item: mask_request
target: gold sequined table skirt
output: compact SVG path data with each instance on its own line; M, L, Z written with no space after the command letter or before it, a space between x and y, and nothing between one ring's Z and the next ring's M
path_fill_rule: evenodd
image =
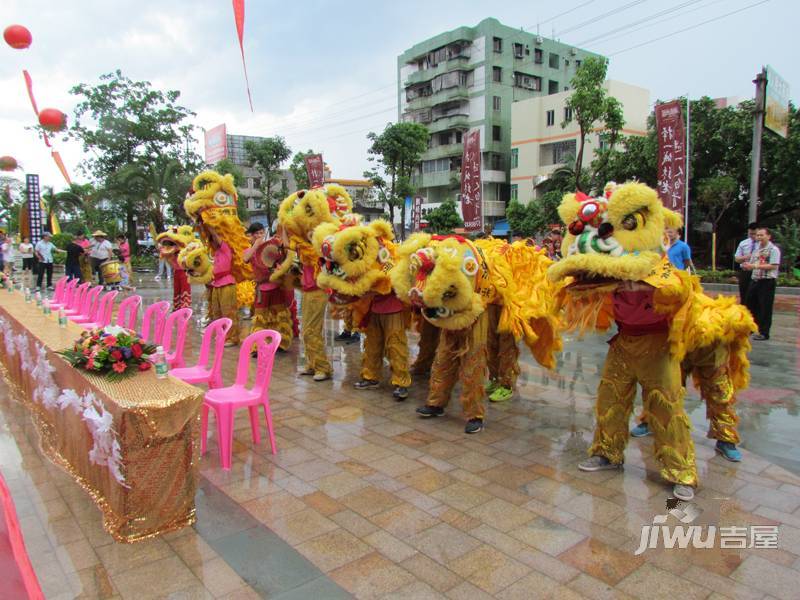
M158 380L152 368L116 383L74 368L55 352L71 347L82 331L81 327L70 322L66 328L59 328L56 314L46 315L32 303L25 303L22 293L0 290L0 365L20 401L29 409L45 455L68 472L88 493L102 512L105 530L118 542L134 542L191 525L195 520L194 500L198 481L199 449L199 416L203 391L171 377ZM94 415L105 417L102 422L92 419ZM84 412L87 406L95 406L95 411ZM70 404L70 398L82 401Z

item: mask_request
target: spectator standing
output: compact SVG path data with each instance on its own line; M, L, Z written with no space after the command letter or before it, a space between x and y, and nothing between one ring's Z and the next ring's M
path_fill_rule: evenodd
M27 271L28 287L30 287L30 279L31 279L35 269L34 258L34 249L29 237L24 237L22 241L18 246L18 250L22 258L22 264L23 276L26 276Z
M691 257L691 249L688 244L681 240L678 230L674 228L667 228L666 233L670 243L667 253L670 261L674 267L683 270L694 270L694 266Z
M129 275L133 273L132 267L130 262L131 254L130 245L126 238L125 234L121 233L116 236L116 240L122 262L128 271Z
M746 305L752 314L758 326L759 333L753 336L753 340L768 340L771 327L774 299L781 258L780 249L771 242L771 234L768 229L759 227L756 232L758 244L748 263L743 263L742 267L752 272L750 285L748 289Z
M66 252L57 248L52 244L50 232L44 232L41 240L36 245L34 251L39 262L39 266L36 286L39 290L43 290L43 280L46 273L46 284L48 290L52 290L53 252Z
M6 241L7 237L5 231L0 230L0 248ZM5 263L2 252L0 250L0 272L3 272L5 269Z
M70 279L76 279L80 280L82 278L81 265L81 258L84 254L84 248L78 241L73 239L66 247L66 251L67 255L65 265L65 275Z
M14 262L16 254L11 236L6 235L0 245L0 249L2 252L2 260L4 264L3 270L5 273L10 275L14 269Z
M104 282L101 267L102 263L113 258L113 246L107 239L107 234L100 230L96 230L92 235L94 242L90 251L90 255L93 271L98 275L98 283L102 286Z
M745 306L747 299L747 294L751 279L752 271L744 268L743 264L748 263L758 244L756 237L758 226L756 222L751 222L748 226L748 237L740 242L736 249L734 257L735 263L739 265L740 269L738 272L739 292L740 303Z

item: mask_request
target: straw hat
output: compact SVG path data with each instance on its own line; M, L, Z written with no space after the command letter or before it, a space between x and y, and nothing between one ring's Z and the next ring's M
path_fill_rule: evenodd
M96 230L96 231L92 233L92 237L107 237L107 234L101 230Z

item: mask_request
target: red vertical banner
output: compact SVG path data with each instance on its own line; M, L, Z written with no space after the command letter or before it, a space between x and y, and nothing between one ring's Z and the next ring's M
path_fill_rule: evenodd
M419 231L421 228L422 206L424 198L421 196L416 196L413 198L412 213L412 231Z
M245 15L245 9L244 0L232 0L234 14L238 40L239 42L247 91L249 103L252 112L254 112L249 84L243 46L243 42Z
M684 211L684 203L686 187L686 159L685 132L682 114L682 105L680 101L677 100L660 104L655 107L656 124L658 139L658 194L664 206L682 215Z
M483 228L482 207L481 172L480 129L474 129L464 134L464 147L462 160L461 183L461 200L465 231L481 231Z
M204 132L205 160L207 164L212 165L222 160L228 156L227 139L226 125L222 124Z
M322 154L314 154L305 157L305 164L309 182L309 187L313 188L321 186L324 184L324 164Z

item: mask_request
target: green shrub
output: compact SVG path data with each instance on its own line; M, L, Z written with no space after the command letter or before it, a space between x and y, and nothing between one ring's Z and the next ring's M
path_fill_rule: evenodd
M732 270L719 270L715 271L703 269L698 269L696 273L704 283L737 283L737 279L736 272Z

